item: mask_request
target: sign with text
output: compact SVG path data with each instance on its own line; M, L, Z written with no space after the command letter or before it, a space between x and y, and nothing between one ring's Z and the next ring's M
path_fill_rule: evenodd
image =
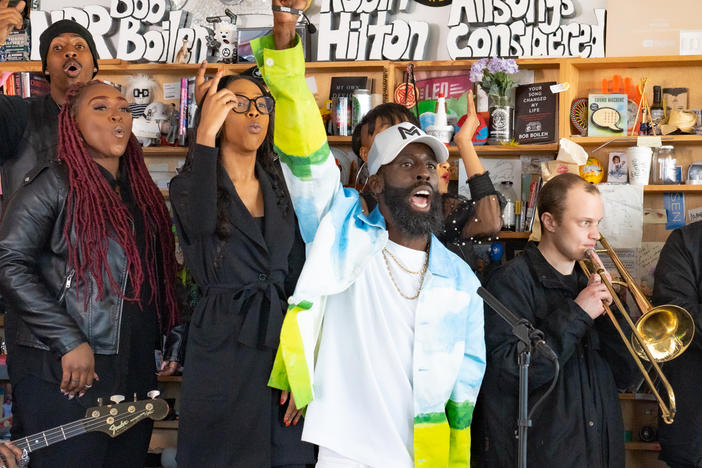
M594 25L576 22L580 11L587 6L585 1L567 0L322 0L319 25L317 60L421 60L438 58L427 54L427 45L443 36L446 27L445 47L451 59L466 59L498 56L503 57L533 57L546 56L605 57L605 43L606 9L594 8ZM431 6L431 10L446 12L448 16L431 15L435 19L429 22L424 15L412 15L412 8L416 4Z
M49 12L38 10L32 12L31 18L32 44L38 44L41 33L51 24L62 19L74 20L89 30L94 40L100 60L117 58L130 61L146 60L150 62L172 62L185 41L190 49L190 63L199 63L207 57L207 41L208 31L202 26L185 27L187 12L182 10L174 11L169 9L168 0L112 0L109 9L104 6L92 5L81 7L68 7ZM31 60L40 60L39 47L32 47ZM108 46L108 39L114 39L116 44L115 55Z

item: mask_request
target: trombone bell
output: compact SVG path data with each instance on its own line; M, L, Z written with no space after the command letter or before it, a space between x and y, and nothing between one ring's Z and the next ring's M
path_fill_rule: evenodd
M636 324L636 330L655 361L664 362L674 359L684 352L691 343L694 332L694 323L690 314L681 307L671 304L652 308L642 316ZM632 336L631 342L638 356L643 359L649 360L636 337Z

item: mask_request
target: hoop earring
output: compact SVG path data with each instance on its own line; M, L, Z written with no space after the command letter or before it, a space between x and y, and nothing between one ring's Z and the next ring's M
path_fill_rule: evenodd
M367 169L365 160L359 167L359 168L356 174L356 184L354 185L358 186L358 179L360 175L362 175L363 168ZM368 183L370 176L367 176L363 185L360 189L356 188L359 193L364 193Z

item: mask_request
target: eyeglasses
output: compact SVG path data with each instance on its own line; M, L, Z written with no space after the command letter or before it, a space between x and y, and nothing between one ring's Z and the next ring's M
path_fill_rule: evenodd
M274 100L272 97L264 95L256 97L255 99L251 99L244 95L236 94L237 98L237 102L233 110L236 113L242 114L248 112L251 106L254 101L256 110L263 114L269 114L273 112L274 106Z
M137 88L133 89L133 97L136 98L144 97L145 98L149 97L150 93L148 88L140 89Z

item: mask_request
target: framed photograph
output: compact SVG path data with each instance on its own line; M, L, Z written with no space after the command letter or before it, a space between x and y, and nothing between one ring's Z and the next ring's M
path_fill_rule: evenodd
M607 183L628 183L628 169L626 156L624 152L609 152L609 160L607 176Z
M238 63L255 63L255 59L251 48L250 41L257 38L270 34L273 30L269 27L260 27L258 28L238 28ZM307 35L307 30L305 25L300 24L296 26L296 30L301 39L304 55L307 61L310 59L308 47L309 47L309 43Z

